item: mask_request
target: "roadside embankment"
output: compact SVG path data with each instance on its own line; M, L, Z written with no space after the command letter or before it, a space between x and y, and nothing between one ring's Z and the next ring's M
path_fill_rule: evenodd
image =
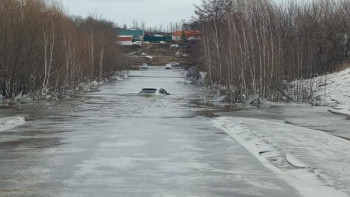
M327 75L300 81L297 82L306 86L311 83L310 90L316 99L309 104L305 103L273 104L275 103L267 104L262 103L258 106L245 105L239 109L228 112L221 112L215 113L221 117L213 119L214 125L223 130L232 137L244 146L265 165L282 177L297 189L304 196L350 196L350 191L347 185L350 185L349 179L350 173L349 162L350 134L349 130L350 126L349 118L350 114L350 68L345 70Z
M348 150L350 145L349 141L328 134L324 132L286 124L278 121L271 121L237 117L221 117L213 120L215 126L223 130L240 143L248 150L259 160L277 174L278 174L298 190L304 196L348 196L350 193L348 186L350 183L348 178L350 175L349 161L350 155Z
M349 68L342 71L333 73L326 76L321 76L314 79L317 83L314 84L314 90L317 96L317 103L332 107L329 111L336 114L341 114L350 117L350 68ZM306 80L307 83L310 80Z

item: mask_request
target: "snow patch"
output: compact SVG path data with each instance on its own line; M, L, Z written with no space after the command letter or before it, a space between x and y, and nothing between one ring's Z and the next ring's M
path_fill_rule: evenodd
M350 116L350 68L349 68L342 71L322 76L317 77L310 79L299 81L305 87L309 86L314 95L315 99L314 98L313 104L319 106L327 106L332 107L334 112L340 114Z
M128 76L128 71L119 71L121 72L117 72L113 78L114 79L118 81L122 81L126 79L128 79L129 75Z
M288 154L287 153L286 158L287 162L291 164L293 166L297 168L307 168L308 166L308 165L304 163L297 159L294 155Z
M102 85L105 82L97 82L95 79L94 81L87 83L80 83L75 90L77 92L86 92L91 91L98 88L98 86Z
M15 117L10 117L0 118L0 132L2 132L8 130L25 123L25 118L22 116L13 116Z
M224 96L220 96L213 99L215 100L212 101L217 102L229 102L229 100L228 96L222 95Z
M221 117L213 120L215 126L225 131L238 142L244 146L249 151L265 166L277 174L300 192L304 196L316 196L320 197L335 196L348 196L350 189L347 185L350 185L350 168L348 164L350 163L350 155L349 151L350 145L349 141L318 131L285 124L278 121L269 121L245 118L225 117Z

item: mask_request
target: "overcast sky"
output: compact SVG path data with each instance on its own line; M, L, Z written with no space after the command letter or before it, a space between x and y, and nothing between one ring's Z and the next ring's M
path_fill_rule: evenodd
M147 26L153 27L162 24L164 29L171 22L180 22L182 19L189 20L194 13L194 4L199 4L200 0L61 0L62 4L66 9L70 15L77 15L85 17L92 15L102 16L102 18L115 22L120 26L127 24L130 28L133 20L139 21L140 24L143 20Z

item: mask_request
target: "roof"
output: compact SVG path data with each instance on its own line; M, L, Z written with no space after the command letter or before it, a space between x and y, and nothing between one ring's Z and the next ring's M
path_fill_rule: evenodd
M185 32L183 33L187 36L185 37L196 36L200 36L200 31L188 31L187 30L183 31L177 31L173 33L173 36L182 36L182 33Z
M166 41L171 41L172 38L169 36L156 37L154 36L144 36L144 41L153 42L158 42L163 41L168 42Z
M126 29L128 30L123 30L119 31L119 35L122 36L128 36L126 35L132 36L136 36L134 35L138 36L142 36L144 35L144 31L143 30L135 29Z

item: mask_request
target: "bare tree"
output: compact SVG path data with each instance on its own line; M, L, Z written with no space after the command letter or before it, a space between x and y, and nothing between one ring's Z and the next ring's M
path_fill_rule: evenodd
M0 93L7 98L13 98L22 93L31 95L33 99L40 99L46 97L46 95L61 95L65 94L67 90L74 90L80 83L89 81L95 79L103 80L103 78L112 76L115 70L120 70L126 68L122 65L123 59L117 44L116 25L110 22L90 17L86 19L77 17L71 18L67 16L57 4L52 3L48 4L43 0L2 0L0 3L0 35L0 67Z
M348 57L349 51L349 11L350 3L346 1L336 1L330 0L314 1L308 4L299 4L292 1L282 6L278 6L269 0L202 0L202 4L196 7L197 21L200 25L202 37L201 44L204 62L208 72L209 83L225 90L225 94L231 95L232 101L243 101L250 95L256 94L262 97L277 100L286 95L285 91L293 92L288 97L298 101L313 99L312 89L314 85L314 80L307 85L298 80L317 76L338 69ZM297 81L286 89L285 82Z

